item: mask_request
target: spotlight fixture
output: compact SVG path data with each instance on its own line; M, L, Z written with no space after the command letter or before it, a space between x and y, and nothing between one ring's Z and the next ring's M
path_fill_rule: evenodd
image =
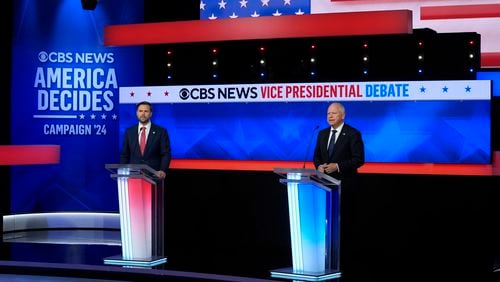
M98 0L81 0L81 4L83 9L86 10L95 10L96 6L97 6Z

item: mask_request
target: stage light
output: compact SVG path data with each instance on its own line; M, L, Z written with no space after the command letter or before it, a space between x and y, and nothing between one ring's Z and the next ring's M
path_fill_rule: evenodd
M474 54L470 53L472 54L469 54L469 58L472 59L474 58Z
M367 62L368 61L368 57L366 56L364 56L363 59L364 62Z
M261 65L264 65L265 64L265 60L262 59L259 61Z
M310 61L311 63L315 63L315 58L311 58Z
M368 43L363 43L362 47L363 45L363 48L367 49L368 47Z
M83 9L86 10L95 10L96 6L97 6L98 0L81 0L81 4Z
M212 65L215 66L217 66L217 62L215 59L213 62L212 60Z
M423 47L424 44L423 41L420 41L417 43L419 47Z
M262 71L260 74L260 77L264 77L265 75L264 71L263 73Z
M311 49L315 49L316 47L315 43L314 45L313 43L311 46Z
M418 55L418 60L423 60L423 55Z
M168 69L169 67L170 69L172 65L169 61L167 64Z
M265 47L261 47L259 48L260 52L264 52L265 51Z
M365 76L368 75L368 70L364 69L366 70L363 70L363 73Z
M217 54L218 50L217 48L213 48L212 51L213 54Z
M474 45L475 43L475 41L474 40L470 40L469 43L469 45Z
M421 74L423 74L423 69L418 69L418 73Z
M167 79L170 80L172 79L172 76L171 75L167 75Z
M473 73L471 72L474 72L474 68L470 68L469 71L469 72Z
M215 79L219 76L215 73L213 75L212 73L212 78Z
M167 50L166 53L169 57L170 56L173 54L172 50Z

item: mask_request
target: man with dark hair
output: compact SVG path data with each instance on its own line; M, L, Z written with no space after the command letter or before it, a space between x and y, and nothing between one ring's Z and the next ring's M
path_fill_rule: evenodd
M164 179L170 164L171 158L171 150L169 136L167 130L160 126L151 122L151 117L153 112L151 103L144 101L136 104L136 113L139 123L126 129L124 136L122 150L120 156L120 163L125 164L146 164L157 171L157 175L160 179Z

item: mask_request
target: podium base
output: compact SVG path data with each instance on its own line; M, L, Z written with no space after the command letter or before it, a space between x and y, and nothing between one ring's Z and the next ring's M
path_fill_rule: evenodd
M327 270L320 272L296 271L294 271L292 267L288 267L290 268L286 268L276 269L271 271L271 277L278 278L297 280L308 281L321 281L338 278L341 276L341 272L336 270Z
M134 267L142 267L146 268L156 266L161 264L166 263L167 259L166 257L153 257L149 259L125 259L120 255L116 255L118 256L113 256L105 258L104 260L104 264L113 265L125 266Z

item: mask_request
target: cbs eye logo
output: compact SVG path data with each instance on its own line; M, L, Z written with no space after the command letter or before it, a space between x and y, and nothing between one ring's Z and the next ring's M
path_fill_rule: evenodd
M180 98L183 100L187 100L190 96L190 91L186 88L182 88L179 93Z
M49 58L49 56L47 52L43 51L42 51L38 54L38 58L40 62L46 62Z

